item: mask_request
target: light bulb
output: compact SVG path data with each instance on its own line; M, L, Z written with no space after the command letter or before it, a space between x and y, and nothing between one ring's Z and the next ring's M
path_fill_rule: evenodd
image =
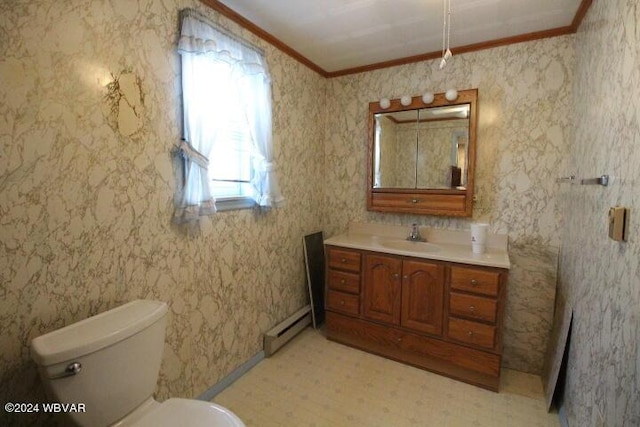
M458 94L457 90L453 89L448 89L445 94L445 98L449 101L451 102L456 100L458 98Z
M402 96L400 101L403 106L407 106L411 104L412 100L412 99L410 96L406 95L404 96Z
M431 92L425 92L422 97L422 99L423 103L427 104L431 104L434 100L434 94Z
M390 100L387 98L383 98L379 101L381 109L386 109L390 107Z

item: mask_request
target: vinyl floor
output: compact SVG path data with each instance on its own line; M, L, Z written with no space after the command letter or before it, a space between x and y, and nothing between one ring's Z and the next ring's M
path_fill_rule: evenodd
M498 427L560 427L557 413L547 413L540 377L503 369L499 394L326 340L321 331L307 328L273 356L264 360L215 397L213 401L231 409L250 427L410 427L447 427L451 426Z

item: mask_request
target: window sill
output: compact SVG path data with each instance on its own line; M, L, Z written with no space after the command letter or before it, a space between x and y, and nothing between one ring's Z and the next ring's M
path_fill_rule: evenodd
M217 212L231 211L234 210L250 209L255 208L256 204L254 200L246 197L242 198L232 198L221 198L217 199L215 204Z

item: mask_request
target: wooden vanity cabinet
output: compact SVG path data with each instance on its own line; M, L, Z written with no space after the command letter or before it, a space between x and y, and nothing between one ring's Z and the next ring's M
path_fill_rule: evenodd
M473 266L336 247L327 245L326 318L326 334L329 339L442 374L492 390L498 391L502 345L501 333L507 269Z

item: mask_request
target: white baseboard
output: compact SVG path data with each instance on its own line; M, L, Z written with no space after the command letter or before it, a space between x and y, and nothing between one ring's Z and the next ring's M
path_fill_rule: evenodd
M210 401L218 394L242 376L266 357L263 350L261 351L246 362L237 368L228 375L207 390L195 399L205 401Z
M564 405L561 405L558 411L558 416L560 424L563 427L570 427L567 419L566 414L564 407Z

